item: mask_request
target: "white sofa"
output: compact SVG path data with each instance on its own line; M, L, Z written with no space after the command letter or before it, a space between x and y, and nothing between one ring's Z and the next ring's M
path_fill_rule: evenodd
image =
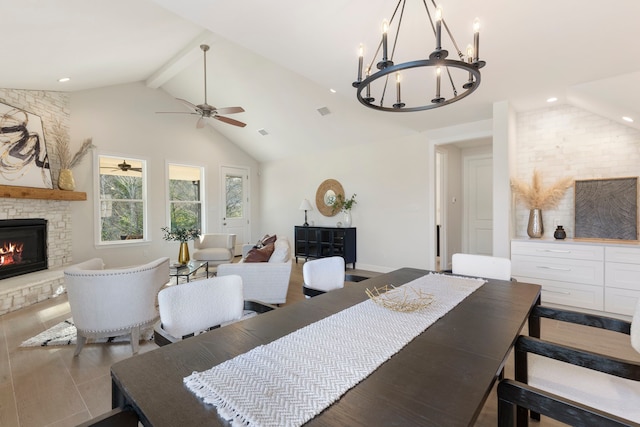
M238 275L242 277L244 289L244 299L257 301L272 304L285 304L288 290L292 266L291 246L287 237L278 237L274 245L274 250L268 262L245 262L246 255L253 245L243 245L243 259L237 263L218 265L217 276Z

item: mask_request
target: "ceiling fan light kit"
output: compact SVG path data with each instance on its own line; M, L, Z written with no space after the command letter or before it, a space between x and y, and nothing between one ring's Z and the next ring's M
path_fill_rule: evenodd
M433 109L459 101L473 92L479 87L481 79L480 69L486 65L485 61L479 59L479 23L476 18L473 27L473 45L469 43L465 56L459 48L442 14L442 9L431 0L434 11L430 11L427 0L422 0L428 24L434 36L433 49L427 58L408 61L396 65L394 60L403 21L407 0L399 0L389 21L383 21L382 36L375 53L368 65L364 68L364 46L360 44L357 78L352 84L357 90L357 100L366 107L381 111L396 112L409 112ZM409 71L411 77L419 76L412 80L413 88L420 87L412 92L411 102L402 99L401 85ZM443 29L457 54L458 59L448 59L449 52L442 45ZM384 103L388 87L393 87L395 82L395 103L386 107ZM394 35L390 55L388 41L389 34ZM416 35L412 34L411 39L420 39ZM420 50L429 53L429 47ZM374 62L378 71L373 72ZM435 71L425 73L428 68ZM376 62L376 57L381 54L380 59ZM389 75L394 78L389 82Z
M203 51L204 59L204 101L202 104L196 105L184 99L176 98L179 101L188 107L193 112L160 112L158 113L179 114L191 114L200 116L196 124L196 128L203 128L205 124L205 119L210 118L239 127L245 127L246 124L237 120L222 116L226 114L231 114L240 113L246 111L241 107L233 107L217 108L208 104L207 101L207 73L206 64L207 66L206 54L210 47L203 43L199 48Z

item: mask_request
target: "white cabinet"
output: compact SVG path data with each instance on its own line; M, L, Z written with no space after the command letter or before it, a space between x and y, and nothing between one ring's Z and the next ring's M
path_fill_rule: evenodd
M560 243L553 241L519 241L513 240L511 248L512 276L520 281L540 284L542 288L542 303L546 302L603 311L604 307L604 248L600 246Z
M512 276L521 281L540 284L542 288L542 302L566 305L574 307L632 316L640 294L640 244L619 244L567 241L514 239L511 245Z
M619 314L632 315L640 295L640 247L630 246L606 246L605 251L605 311Z

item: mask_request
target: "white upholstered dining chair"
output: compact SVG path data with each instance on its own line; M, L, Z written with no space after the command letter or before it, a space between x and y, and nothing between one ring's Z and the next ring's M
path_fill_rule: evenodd
M345 263L343 258L338 256L330 257L307 261L303 266L303 294L308 298L337 289L344 287L345 279Z
M103 259L95 258L70 266L64 270L64 279L73 320L77 330L77 341L74 357L79 354L88 338L99 338L129 335L133 354L137 353L138 349L141 329L152 327L158 318L158 312L156 308L156 297L159 291L169 280L169 258L164 257L145 264L132 267L105 269Z
M175 285L164 288L158 295L160 318L155 327L154 341L159 345L164 345L175 342L202 332L232 323L257 314L272 310L273 306L253 301L244 301L243 282L240 275L229 275L200 280L181 285Z
M505 258L482 255L457 253L452 255L452 273L456 274L494 279L499 280L511 280L511 259Z

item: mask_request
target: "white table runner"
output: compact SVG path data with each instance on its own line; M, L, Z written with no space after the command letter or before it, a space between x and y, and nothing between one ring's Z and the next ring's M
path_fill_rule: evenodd
M379 306L370 299L305 327L268 344L258 347L203 372L195 372L183 380L188 388L205 402L216 406L220 416L233 421L233 426L298 426L304 424L341 397L344 393L364 379L426 329L481 286L485 280L435 274L429 274L404 285L435 295L434 301L425 309L410 313L393 311ZM399 288L390 292L403 291Z

